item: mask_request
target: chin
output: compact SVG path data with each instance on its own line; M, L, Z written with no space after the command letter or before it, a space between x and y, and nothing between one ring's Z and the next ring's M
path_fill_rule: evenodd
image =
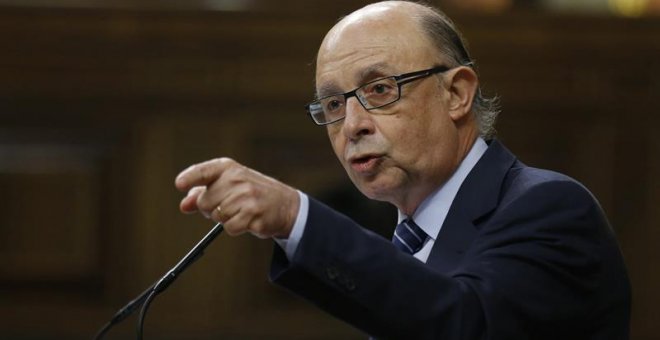
M380 201L390 202L393 195L394 190L395 186L389 185L385 185L385 183L378 183L372 182L370 183L366 183L356 184L357 188L367 197L370 199Z

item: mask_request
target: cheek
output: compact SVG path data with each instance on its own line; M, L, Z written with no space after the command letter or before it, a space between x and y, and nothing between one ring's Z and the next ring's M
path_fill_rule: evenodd
M416 110L411 110L411 115L402 116L399 120L397 130L391 131L390 140L396 141L398 157L407 163L421 165L427 161L435 159L446 150L448 141L452 139L454 134L452 122L446 112L437 109L439 107L421 107ZM436 157L429 157L434 154Z
M332 148L335 154L341 163L342 160L342 156L344 152L345 145L345 141L341 138L340 129L336 123L328 126L327 129L327 134Z

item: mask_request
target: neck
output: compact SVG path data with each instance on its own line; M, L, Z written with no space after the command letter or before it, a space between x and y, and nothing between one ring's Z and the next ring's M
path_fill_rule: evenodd
M456 147L456 158L453 162L453 166L450 173L438 183L427 183L427 185L422 185L408 191L403 199L398 202L392 202L401 212L408 216L412 216L424 200L435 191L446 183L453 175L470 151L479 136L476 127L473 128L459 129L459 138Z

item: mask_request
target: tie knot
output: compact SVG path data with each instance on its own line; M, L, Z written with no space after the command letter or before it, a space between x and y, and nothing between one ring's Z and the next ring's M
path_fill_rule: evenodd
M414 254L420 250L424 244L425 241L428 236L412 219L405 219L396 227L392 241L397 248L409 254Z

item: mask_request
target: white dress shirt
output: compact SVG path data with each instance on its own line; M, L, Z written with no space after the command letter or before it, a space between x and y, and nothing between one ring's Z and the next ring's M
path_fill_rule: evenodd
M425 242L421 250L417 252L414 256L422 262L426 262L436 239L447 215L450 207L462 183L481 157L485 152L488 146L482 138L478 138L469 152L457 169L445 183L425 199L416 210L412 217L416 224L429 236ZM308 214L309 200L306 194L298 191L300 198L300 205L297 217L288 239L274 239L284 251L289 261L293 258L299 242L304 232ZM398 217L399 223L408 217L399 210Z

